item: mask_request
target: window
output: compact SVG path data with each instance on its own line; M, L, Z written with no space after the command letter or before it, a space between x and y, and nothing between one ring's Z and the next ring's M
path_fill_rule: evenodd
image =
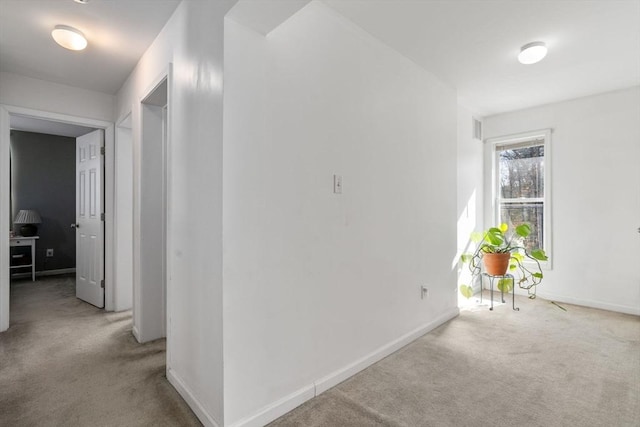
M535 248L542 248L550 256L550 223L549 154L548 149L550 137L550 130L536 132L491 140L493 147L493 178L494 210L493 215L496 224L507 223L511 229L525 222L530 224L532 228L532 233L525 243L528 250Z

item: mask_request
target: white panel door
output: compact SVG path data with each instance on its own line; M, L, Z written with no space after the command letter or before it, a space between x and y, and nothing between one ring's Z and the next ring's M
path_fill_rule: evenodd
M104 307L104 290L102 286L104 275L104 229L101 217L103 210L103 156L100 149L104 146L104 131L100 129L80 137L76 138L76 223L71 225L76 228L76 296L81 299L100 308Z

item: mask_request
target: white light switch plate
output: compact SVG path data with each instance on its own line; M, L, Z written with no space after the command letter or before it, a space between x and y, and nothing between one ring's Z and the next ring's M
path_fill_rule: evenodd
M342 177L343 176L334 174L334 193L337 194L341 194L342 192Z

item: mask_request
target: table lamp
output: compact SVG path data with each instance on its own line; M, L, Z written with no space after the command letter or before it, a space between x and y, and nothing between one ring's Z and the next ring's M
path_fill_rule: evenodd
M22 225L20 229L21 235L25 237L35 236L37 232L37 225L34 224L39 224L42 222L40 217L37 211L33 210L20 210L16 216L14 220L14 224L18 225Z

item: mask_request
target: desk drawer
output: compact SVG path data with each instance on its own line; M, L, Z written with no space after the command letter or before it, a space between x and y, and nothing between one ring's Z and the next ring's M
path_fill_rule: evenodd
M25 239L27 240L21 239L17 239L15 240L11 240L10 242L10 246L31 246L32 244L32 240L30 239Z

